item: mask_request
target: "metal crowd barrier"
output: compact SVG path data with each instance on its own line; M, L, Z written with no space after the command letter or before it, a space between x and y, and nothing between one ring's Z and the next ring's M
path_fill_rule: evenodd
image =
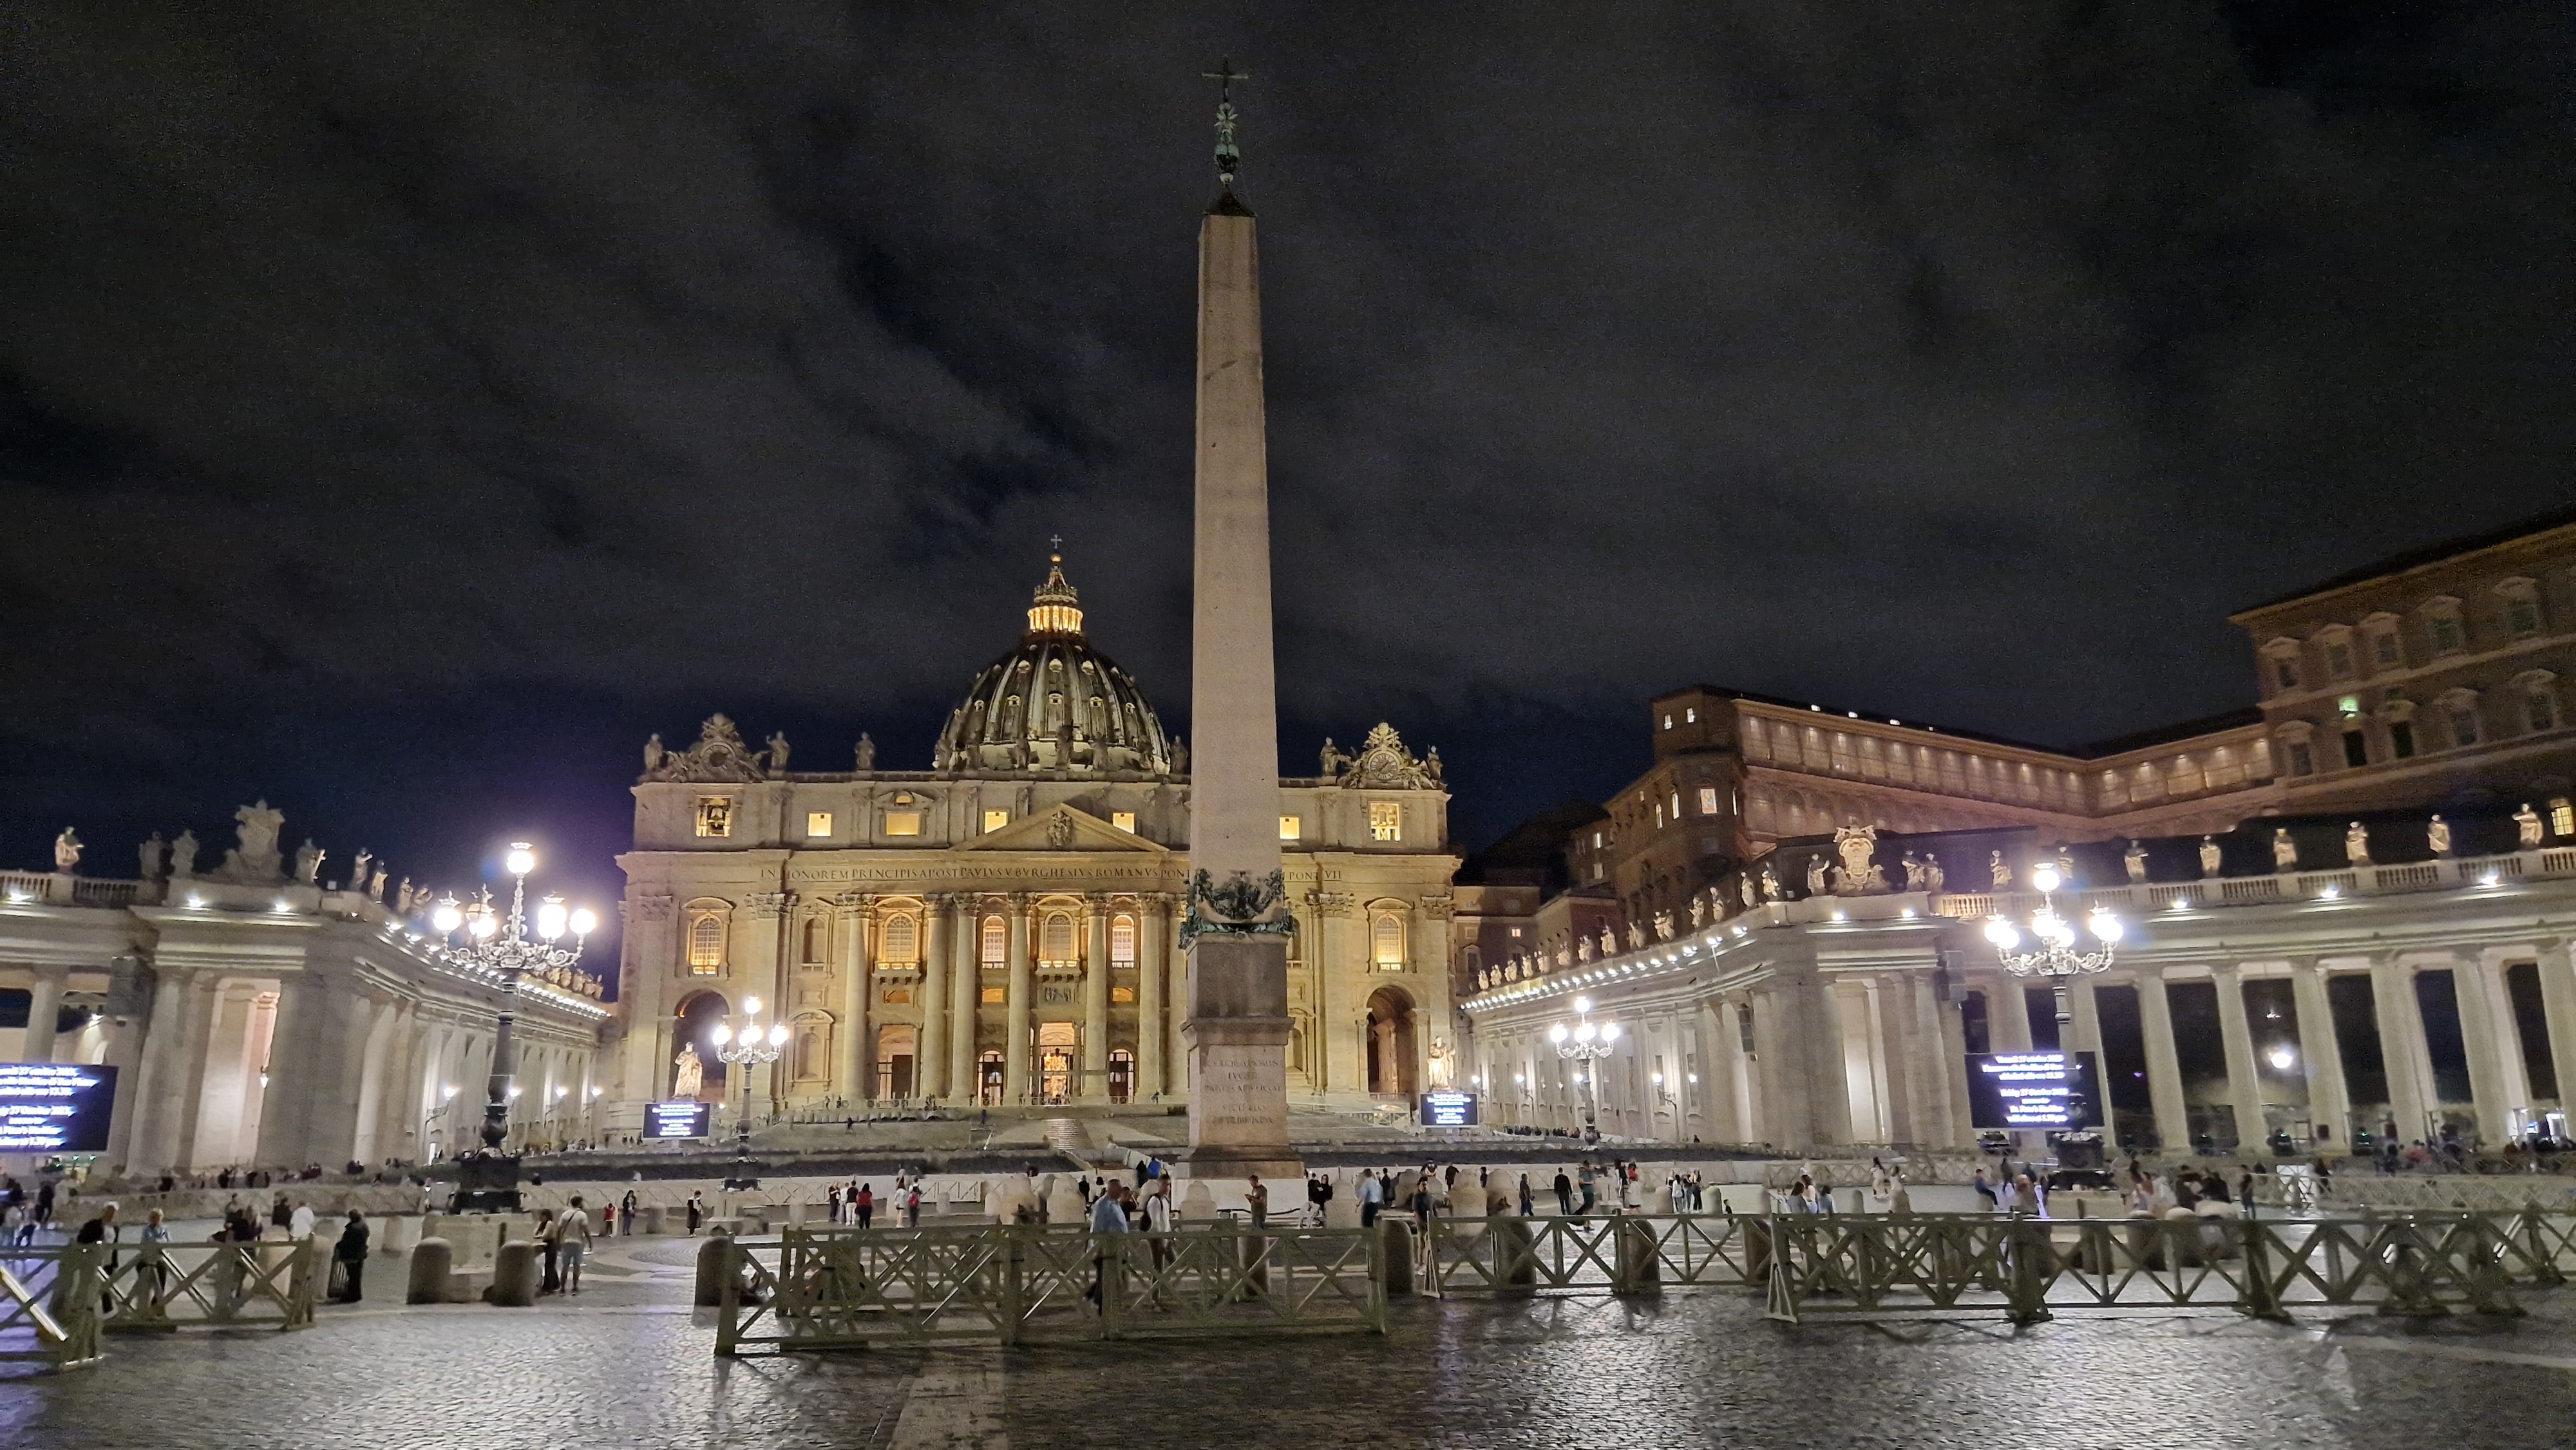
M98 1309L104 1248L97 1246L66 1246L49 1248L13 1248L0 1255L0 1361L41 1363L57 1369L96 1361L101 1353Z
M292 1242L61 1245L0 1249L0 1360L45 1362L60 1367L101 1357L101 1332L173 1331L190 1326L306 1328L312 1325L329 1246L318 1239Z
M1747 1231L1762 1220L1742 1216L1617 1214L1586 1217L1432 1218L1422 1248L1425 1288L1430 1293L1580 1291L1651 1293L1662 1285L1742 1287L1761 1284L1761 1268L1748 1257L1758 1236Z
M973 1340L1014 1344L1051 1341L1386 1331L1386 1298L1378 1270L1379 1236L1356 1231L1272 1227L1259 1232L1221 1223L1170 1233L1092 1234L1077 1228L1015 1225L868 1231L789 1229L776 1240L725 1240L716 1352L723 1357L752 1352L864 1348Z

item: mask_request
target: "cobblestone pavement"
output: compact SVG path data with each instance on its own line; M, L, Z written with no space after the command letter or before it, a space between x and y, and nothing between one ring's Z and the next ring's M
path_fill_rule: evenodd
M1680 1291L1655 1304L1583 1299L1403 1301L1393 1337L713 1360L708 1317L685 1307L689 1240L604 1245L585 1295L535 1308L329 1306L317 1331L114 1338L106 1365L59 1376L0 1378L0 1446L26 1450L428 1450L710 1447L1430 1446L2071 1447L2563 1447L2576 1441L2576 1290L2526 1295L2529 1318L2499 1325L2454 1317L2424 1327L2363 1316L2286 1328L2215 1316L2069 1317L2022 1332L1992 1320L1784 1328L1766 1323L1753 1296ZM402 1281L380 1264L370 1283L389 1298Z

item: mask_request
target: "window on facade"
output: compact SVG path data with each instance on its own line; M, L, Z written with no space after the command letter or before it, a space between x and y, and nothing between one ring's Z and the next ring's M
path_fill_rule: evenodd
M2392 757L2402 760L2411 758L2416 751L2412 724L2406 721L2396 721L2388 726Z
M1371 839L1382 842L1392 842L1401 840L1401 803L1392 801L1378 801L1369 803L1368 816Z
M829 837L833 832L834 813L827 811L810 811L807 816L805 835L809 838L820 838Z
M1696 712L1695 707L1685 709L1685 723L1696 723Z
M2366 736L2359 729L2348 729L2342 733L2343 761L2346 768L2359 768L2369 764Z
M1662 803L1658 801L1653 808L1654 826L1659 829L1664 825L1664 812Z
M695 833L698 838L726 838L730 837L733 815L733 803L731 797L701 797L696 802Z
M2576 835L2576 803L2566 796L2550 800L2548 817L2551 831L2554 835L2562 837Z
M828 959L829 945L829 920L818 915L808 917L803 924L801 961L811 964L825 963Z
M904 967L915 965L919 960L919 931L917 918L909 914L897 914L888 917L881 929L879 960L881 965Z
M1739 1046L1742 1053L1749 1057L1756 1053L1755 1023L1750 1005L1738 1003L1736 1012Z
M1372 927L1373 961L1377 969L1383 971L1402 971L1405 966L1403 921L1395 913L1387 912L1376 915Z
M2474 706L2462 704L2452 707L2447 713L2449 733L2453 747L2462 748L2473 746L2479 743L2479 727L2477 713Z
M1040 960L1050 965L1068 965L1078 961L1075 946L1076 929L1073 915L1065 912L1054 912L1042 918L1040 936Z
M1704 815L1715 815L1719 813L1718 793L1714 786L1701 786L1698 791L1700 813Z
M1302 838L1302 818L1297 815L1282 814L1279 818L1279 836L1282 841L1294 841Z
M997 831L1009 824L1010 814L1007 809L985 809L982 815L983 831L989 833Z
M1007 964L1007 924L1001 916L989 916L982 919L979 937L979 960L985 967L1000 967Z
M2504 621L2507 633L2512 637L2519 638L2538 633L2542 626L2537 599L2525 589L2504 596Z
M1671 819L1677 823L1682 817L1682 800L1680 792L1676 790L1671 795L1669 801Z
M884 813L884 834L890 837L917 837L922 834L923 812L916 810L889 810Z
M1674 728L1674 719L1669 713L1662 717L1662 729L1668 731Z
M724 961L724 919L718 913L702 913L691 918L689 931L687 959L692 975L714 975L721 969Z
M2284 655L2276 657L2273 663L2273 670L2276 687L2282 690L2296 689L2300 684L2297 661L2291 656Z
M1591 844L1594 849L1600 849L1603 845L1603 834L1597 831L1592 834Z
M2294 776L2305 776L2314 773L2313 754L2310 745L2302 740L2287 743L2286 752L2290 774Z
M984 987L980 989L979 999L981 1003L991 1005L1004 1004L1007 999L1007 988L997 987Z
M1111 822L1114 828L1132 834L1136 831L1137 815L1132 811L1112 811Z
M2403 662L2398 636L2392 629L2383 629L2371 635L2371 646L2374 662L2379 668L2388 669L2400 667Z
M1135 917L1125 914L1119 914L1112 917L1109 929L1109 948L1112 965L1122 967L1134 967L1137 961L1137 929Z
M2354 671L2353 653L2349 641L2335 640L2325 644L2325 657L2330 677L2339 680L2350 678Z
M2532 687L2524 695L2526 725L2534 733L2555 730L2558 724L2558 714L2554 697L2545 685Z
M2438 655L2460 652L2465 646L2464 632L2460 621L2456 616L2446 613L2432 616L2427 621L2427 631L2433 653Z

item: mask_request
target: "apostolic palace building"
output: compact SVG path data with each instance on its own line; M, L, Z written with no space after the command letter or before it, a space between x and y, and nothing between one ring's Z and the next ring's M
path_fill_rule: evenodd
M1702 685L1648 702L1652 765L1611 801L1541 817L1469 861L1452 852L1442 769L1384 725L1280 785L1279 825L1293 907L1291 1098L1322 1109L1402 1105L1428 1086L1476 1091L1487 1123L1577 1127L1586 1096L1549 1030L1580 1015L1624 1029L1592 1082L1601 1129L1631 1138L1804 1149L1970 1143L1969 1054L2058 1047L2096 1054L2106 1115L2122 1141L2198 1152L2261 1143L2344 1151L2374 1137L2565 1135L2576 1071L2576 705L2576 514L2398 556L2243 612L2256 702L2238 715L2072 751ZM1189 760L1140 684L1094 647L1061 566L1038 588L1018 642L975 676L918 769L883 769L864 735L845 769L804 769L778 736L755 748L720 714L683 750L648 744L615 956L519 989L519 1137L539 1142L634 1130L644 1104L685 1085L724 1098L717 1022L786 1023L782 1054L749 1084L755 1110L837 1109L893 1099L1027 1108L1185 1100L1176 908L1189 875ZM68 830L49 869L0 875L0 1058L119 1066L111 1159L134 1170L414 1158L469 1142L502 994L435 954L430 898L359 853L345 874L313 842L290 854L265 803L235 813L237 846L201 867L194 833L145 844L135 877L97 876ZM2089 949L2115 923L2106 969L2073 978L2063 1027L2048 983L2007 970L1997 920L2029 939L2044 905Z

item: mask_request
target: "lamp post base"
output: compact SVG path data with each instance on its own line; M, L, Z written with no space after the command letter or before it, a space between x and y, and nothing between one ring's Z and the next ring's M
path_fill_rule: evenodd
M457 1190L452 1199L451 1211L461 1213L514 1213L520 1211L522 1204L519 1182L520 1158L495 1154L465 1155L457 1160L460 1176Z

